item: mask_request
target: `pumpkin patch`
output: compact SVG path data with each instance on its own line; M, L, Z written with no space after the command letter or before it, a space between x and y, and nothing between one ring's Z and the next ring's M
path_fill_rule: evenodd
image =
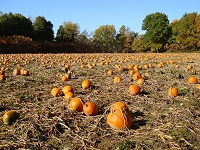
M199 81L200 65L199 54L181 53L107 53L65 54L44 54L2 54L0 57L0 91L1 99L0 103L1 127L1 141L7 141L5 145L11 148L28 148L33 149L39 145L43 148L63 149L67 148L76 149L114 149L114 145L119 141L125 142L119 146L123 147L131 143L135 148L144 149L184 149L186 146L189 149L198 149L199 139L199 123L198 118L200 110L199 100L200 96ZM15 110L8 113L5 110Z

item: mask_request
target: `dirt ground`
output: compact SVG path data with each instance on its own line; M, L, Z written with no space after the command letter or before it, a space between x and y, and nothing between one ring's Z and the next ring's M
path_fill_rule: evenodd
M200 53L172 53L156 54L152 53L128 54L115 53L113 54L14 54L0 55L0 67L7 68L5 72L6 76L6 80L0 80L0 117L8 110L16 110L20 115L18 119L10 125L4 125L1 118L0 125L0 149L5 150L20 149L57 150L61 149L78 150L91 150L95 149L104 150L129 150L133 149L138 150L200 150L200 89L196 88L199 83L195 84L189 84L187 79L191 76L195 76L200 82ZM63 96L53 97L50 90L55 87L61 89L67 85L73 87L75 97L81 98L83 102L92 101L98 105L99 111L96 116L87 116L80 112L72 111L69 107L69 100L65 100ZM110 110L110 106L117 101L125 102L129 108L131 116L133 120L131 128L124 130L114 130L106 123L106 118ZM139 65L139 71L144 79L144 84L140 85L141 91L139 95L131 95L128 91L129 86L137 83L129 73L130 69L130 65L134 66ZM14 77L12 73L15 68L24 68L29 70L30 74L26 76L19 75ZM61 79L61 75L66 74L65 64L70 64L71 78L64 82ZM167 94L167 90L173 86L178 88L178 97L171 97ZM93 86L89 89L81 89L81 82L86 79L90 80ZM123 80L119 83L113 83L114 76L120 76ZM192 65L193 69L191 71L186 69L187 65ZM110 69L114 71L113 75L106 74ZM145 69L146 64L151 64L152 67ZM156 66L160 63L164 64L160 67ZM88 67L88 63L92 65L91 69ZM122 68L120 71L119 66Z

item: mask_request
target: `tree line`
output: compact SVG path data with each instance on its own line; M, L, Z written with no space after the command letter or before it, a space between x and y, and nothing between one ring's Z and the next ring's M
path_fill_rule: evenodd
M179 19L174 20L170 23L167 15L163 13L157 12L147 15L143 20L141 29L145 31L145 34L140 34L131 30L131 29L123 24L117 32L114 25L103 25L96 29L93 33L89 33L85 30L80 33L80 26L76 23L69 21L60 25L55 36L54 37L53 25L51 21L47 21L44 16L37 16L33 22L30 18L23 17L23 15L10 13L6 14L0 13L0 53L7 52L15 53L20 52L94 52L165 52L167 51L176 52L200 51L200 15L196 12L190 13L186 13Z

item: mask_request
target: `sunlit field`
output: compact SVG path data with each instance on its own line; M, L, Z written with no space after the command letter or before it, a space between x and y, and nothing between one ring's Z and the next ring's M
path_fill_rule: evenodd
M0 55L0 115L2 118L0 122L0 149L61 149L77 149L124 150L135 149L146 150L161 149L163 150L200 149L200 60L200 53L161 53L163 54L151 53L125 54L119 53L97 53L95 54L10 54ZM113 128L108 122L107 116L111 113L115 114L111 109L115 102L123 102L128 108L131 119L130 126L126 125L127 117L122 117L121 122L112 123L114 126L123 125L122 129ZM70 101L75 97L80 99L83 105L87 102L94 102L98 108L98 113L94 115L87 115L82 111L73 110L70 106ZM9 110L14 110L18 115L10 116L15 118L3 120L3 115ZM68 98L62 90L66 86L70 86L73 90L73 96ZM141 89L138 93L131 93L129 86L136 85ZM87 88L82 88L82 83L85 79L89 80L91 85ZM52 94L52 88L58 88L60 92ZM123 116L125 116L124 109L119 109ZM121 80L116 81L117 75ZM178 91L174 92L172 87Z

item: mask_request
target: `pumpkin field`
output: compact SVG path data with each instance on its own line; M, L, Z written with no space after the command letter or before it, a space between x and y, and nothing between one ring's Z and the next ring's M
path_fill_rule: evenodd
M0 114L1 118L0 125L0 149L7 150L25 149L52 150L68 149L73 150L153 150L196 150L200 148L200 53L132 53L128 54L124 53L90 53L86 54L76 53L67 54L63 53L55 54L48 53L46 54L4 54L0 55Z

